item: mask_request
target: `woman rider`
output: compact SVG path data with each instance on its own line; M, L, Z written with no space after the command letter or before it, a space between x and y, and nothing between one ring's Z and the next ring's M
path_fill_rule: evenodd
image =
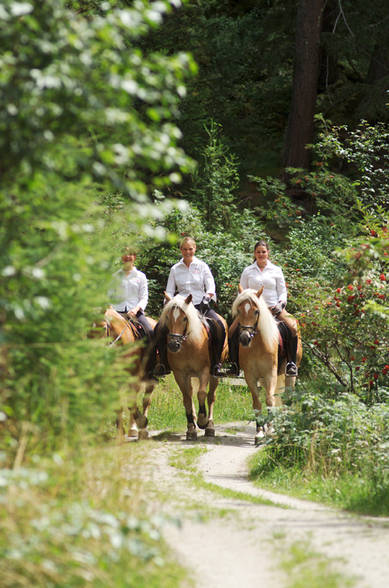
M166 288L166 293L173 298L177 293L185 298L191 293L194 306L207 318L210 330L211 340L210 352L211 356L211 374L215 376L220 377L224 375L221 370L221 358L226 334L223 324L217 314L209 305L211 299L216 300L215 283L211 271L207 264L196 257L196 241L190 237L185 237L180 244L182 259L171 268ZM156 375L164 375L169 372L167 360L166 341L165 334L156 326L155 333L158 348L160 352L160 364L156 369Z
M146 307L148 302L148 285L146 275L135 267L136 253L129 248L125 248L122 257L122 268L114 273L109 295L112 301L113 308L128 319L134 319L142 325L146 338L150 339L153 331L144 313Z
M281 268L270 261L269 256L270 250L266 241L262 240L256 243L254 247L254 263L244 269L240 279L240 284L243 289L251 288L257 290L263 287L263 291L262 296L275 317L287 326L286 351L288 361L286 367L286 376L297 376L298 372L296 362L297 344L298 342L296 324L292 316L286 312L285 308L287 301L287 293L284 276ZM239 329L236 329L232 334L229 347L230 359L233 363L232 372L236 374L239 370Z

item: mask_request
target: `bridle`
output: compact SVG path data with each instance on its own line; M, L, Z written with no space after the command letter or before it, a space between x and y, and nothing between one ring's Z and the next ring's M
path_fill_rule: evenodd
M168 333L167 337L168 341L168 343L175 343L179 346L180 346L185 342L188 337L190 333L187 332L187 326L186 324L185 330L183 334L172 333ZM181 311L180 307L177 306Z
M171 342L175 342L180 345L185 342L189 334L185 333L183 334L169 333L168 336L168 341Z
M241 333L246 333L251 341L251 339L253 339L258 331L259 312L258 311L258 316L256 322L253 326L249 325L245 325L239 324L239 335L243 334Z

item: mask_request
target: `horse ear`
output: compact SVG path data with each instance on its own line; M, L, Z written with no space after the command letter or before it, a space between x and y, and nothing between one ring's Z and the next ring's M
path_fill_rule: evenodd
M191 304L190 303L192 300L192 294L189 294L185 300L186 305L187 304Z
M239 282L238 287L238 292L239 294L242 293L244 289L243 288Z
M167 302L170 302L171 301L171 297L169 295L165 290L164 292L164 296Z
M259 299L262 294L264 289L263 285L256 293L256 295Z

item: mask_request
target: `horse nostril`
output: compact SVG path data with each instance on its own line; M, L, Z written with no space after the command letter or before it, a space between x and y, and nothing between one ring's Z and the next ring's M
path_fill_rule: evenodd
M180 345L179 343L174 341L175 342L169 342L168 345L168 349L172 352L176 352L180 349Z
M244 347L248 346L251 340L251 337L246 333L242 333L240 336L240 342Z

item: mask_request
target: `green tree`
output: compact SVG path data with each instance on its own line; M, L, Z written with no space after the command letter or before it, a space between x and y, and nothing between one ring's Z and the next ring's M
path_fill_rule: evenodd
M190 169L191 163L178 146L180 132L175 123L180 96L184 93L184 81L195 69L192 59L184 53L169 57L158 54L143 55L138 46L141 37L161 22L164 15L176 2L140 3L133 7L111 9L109 3L101 3L99 14L84 16L67 9L61 0L20 2L5 0L0 7L0 16L6 24L1 30L0 155L2 170L0 193L0 295L1 303L0 326L2 392L0 398L4 438L13 449L27 422L31 435L38 443L49 444L87 432L95 432L118 404L120 394L128 390L128 376L116 358L118 354L101 343L86 339L87 331L107 303L107 283L121 244L148 230L147 219L153 209L147 198L153 187L180 180L178 172Z

